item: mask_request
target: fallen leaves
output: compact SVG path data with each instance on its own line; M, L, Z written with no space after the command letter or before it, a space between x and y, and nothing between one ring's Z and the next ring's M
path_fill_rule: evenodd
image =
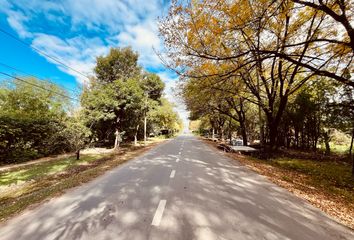
M327 187L329 186L319 184L317 185L311 184L314 182L310 174L300 173L297 170L285 169L280 166L272 165L268 162L243 155L234 153L223 153L227 156L238 161L249 168L258 173L265 176L274 183L286 189L302 199L304 199L316 207L320 209L338 221L354 230L354 202L350 202L347 197L340 193L342 191L330 191ZM217 149L217 143L205 141L207 144L211 145ZM354 195L354 191L350 192L348 189L339 189L343 191L349 191L347 194Z

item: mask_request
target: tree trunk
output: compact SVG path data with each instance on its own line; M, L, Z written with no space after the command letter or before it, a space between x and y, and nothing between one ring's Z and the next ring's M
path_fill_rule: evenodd
M269 144L271 149L274 149L276 145L276 143L277 129L275 125L274 127L272 123L270 127L269 125Z
M222 141L224 141L224 132L223 128L220 128L221 140Z
M349 151L349 157L351 161L352 165L352 177L354 177L354 157L353 150L354 134L354 127L352 131L351 143Z
M325 141L325 149L326 147L325 153L326 155L330 155L331 150L330 147L329 141Z
M79 148L76 152L76 160L79 160L80 158L80 150Z
M215 131L213 127L212 129L212 138L213 142L215 138Z
M134 137L134 145L137 146L137 136L139 128L139 125L137 125L136 130Z
M270 111L266 112L267 121L267 125L269 133L269 146L270 150L274 150L277 149L278 144L277 143L278 128L286 105L287 99L283 99L280 104L276 117L274 117L273 112Z
M248 145L248 140L247 133L245 125L243 121L240 121L240 128L243 141L243 145L246 146Z
M265 137L264 130L264 123L261 111L261 107L259 105L258 109L259 121L260 127L259 125L260 129L260 142L261 146L264 146L265 144L265 139L264 135Z
M276 149L277 144L276 139L277 141L277 134L278 126L275 121L271 118L269 119L268 120L269 139L269 149L272 150Z
M294 143L296 148L300 147L299 146L299 132L297 128L295 128L294 132L295 130L294 136L295 134L295 143Z
M119 134L119 130L118 125L120 121L119 117L118 119L117 117L116 124L116 128L115 137L115 141L114 148L115 150L119 148L119 136L120 138Z
M115 140L114 149L118 149L119 147L119 131L117 127L115 134L116 135Z
M330 142L329 144L330 140L330 137L328 132L325 132L324 135L325 149L326 147L325 153L326 155L330 155L331 150L330 147Z
M229 127L228 136L230 144L232 141L232 132L231 125L232 127L231 121L232 121L230 116L229 123Z
M134 138L134 146L137 146L137 133L135 133Z

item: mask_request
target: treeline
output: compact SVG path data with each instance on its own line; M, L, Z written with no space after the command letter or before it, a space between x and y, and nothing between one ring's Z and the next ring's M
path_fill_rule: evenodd
M90 82L85 86L79 99L75 101L65 89L50 82L32 78L18 77L24 81L13 79L3 80L0 90L0 164L8 163L21 162L45 156L67 152L76 152L79 159L80 149L89 146L101 146L118 148L120 143L143 140L145 128L145 136L160 134L163 129L166 134L171 135L179 131L182 126L181 120L173 108L174 106L163 97L164 83L156 74L144 72L138 64L138 54L128 48L112 49L107 56L98 57L95 69L96 76L91 78Z
M324 145L328 155L331 151L330 142L347 146L347 150L351 150L353 146L350 144L353 137L353 122L354 112L353 89L345 86L339 86L333 82L329 82L326 86L322 83L314 83L307 85L296 94L290 98L278 127L276 147L281 147L294 148L304 150L317 150L320 144ZM192 130L211 137L213 133L220 138L225 140L238 137L242 139L244 145L255 144L260 143L263 136L263 145L269 144L269 129L261 121L264 117L263 113L259 111L258 106L252 102L231 93L232 87L228 86L227 91L217 94L225 85L219 87L218 91L203 87L189 79L183 86L182 91L183 96L191 113L190 119L192 120Z
M350 136L353 143L354 126L353 75L354 32L351 20L354 16L353 9L349 1L299 1L295 0L275 1L245 1L241 0L225 1L208 0L200 2L191 1L187 4L177 1L172 4L168 16L160 21L160 32L165 42L165 51L161 55L167 65L182 76L181 92L191 113L191 119L202 119L202 126L206 122L222 136L230 134L234 128L238 129L238 135L243 137L244 144L256 139L271 152L281 146L315 150L320 142L325 143L327 152L331 151L329 143L336 129ZM350 156L353 148L351 143Z

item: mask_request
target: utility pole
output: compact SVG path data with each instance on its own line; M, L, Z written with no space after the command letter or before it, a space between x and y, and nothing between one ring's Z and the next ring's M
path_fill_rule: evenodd
M144 146L146 146L146 142L147 138L146 134L147 122L146 112L145 111L144 122Z
M147 113L147 92L145 92L145 103L144 118L144 146L146 146L147 136L146 137L147 133L146 135L147 129L147 115L146 117Z

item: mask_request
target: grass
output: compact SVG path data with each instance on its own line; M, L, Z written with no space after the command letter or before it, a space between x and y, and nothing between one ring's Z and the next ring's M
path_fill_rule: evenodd
M157 143L162 141L154 140L148 142L148 146L144 147L138 147L130 146L122 148L118 153L97 155L82 155L80 160L76 160L75 157L68 157L31 165L28 165L0 172L0 221L4 221L17 214L32 205L37 204L49 198L62 194L66 189L81 185L81 184L89 181L94 178L132 158L144 152L149 149Z
M283 157L278 157L268 160L262 160L248 156L232 156L239 161L250 167L255 171L266 176L273 182L287 189L300 197L305 199L314 205L344 224L354 229L354 180L351 176L351 165L345 162L331 161L321 161Z
M287 158L275 158L268 163L274 166L306 175L308 177L306 184L316 188L320 188L328 193L343 197L343 199L349 202L349 203L354 202L354 180L351 175L351 166L345 163L333 162L325 161L317 162L313 160L307 160Z
M27 181L34 180L44 175L49 175L64 171L74 166L90 163L90 162L98 159L103 156L95 155L82 155L81 159L77 161L74 156L61 159L55 161L51 161L32 165L28 166L25 166L10 170L11 171L0 172L0 186L4 186L12 184L19 184Z
M331 142L330 145L331 153L340 154L348 154L349 150L349 144L345 145L341 145L337 144ZM320 150L324 152L325 152L326 148L325 150L325 145L323 144L322 143L319 147Z

